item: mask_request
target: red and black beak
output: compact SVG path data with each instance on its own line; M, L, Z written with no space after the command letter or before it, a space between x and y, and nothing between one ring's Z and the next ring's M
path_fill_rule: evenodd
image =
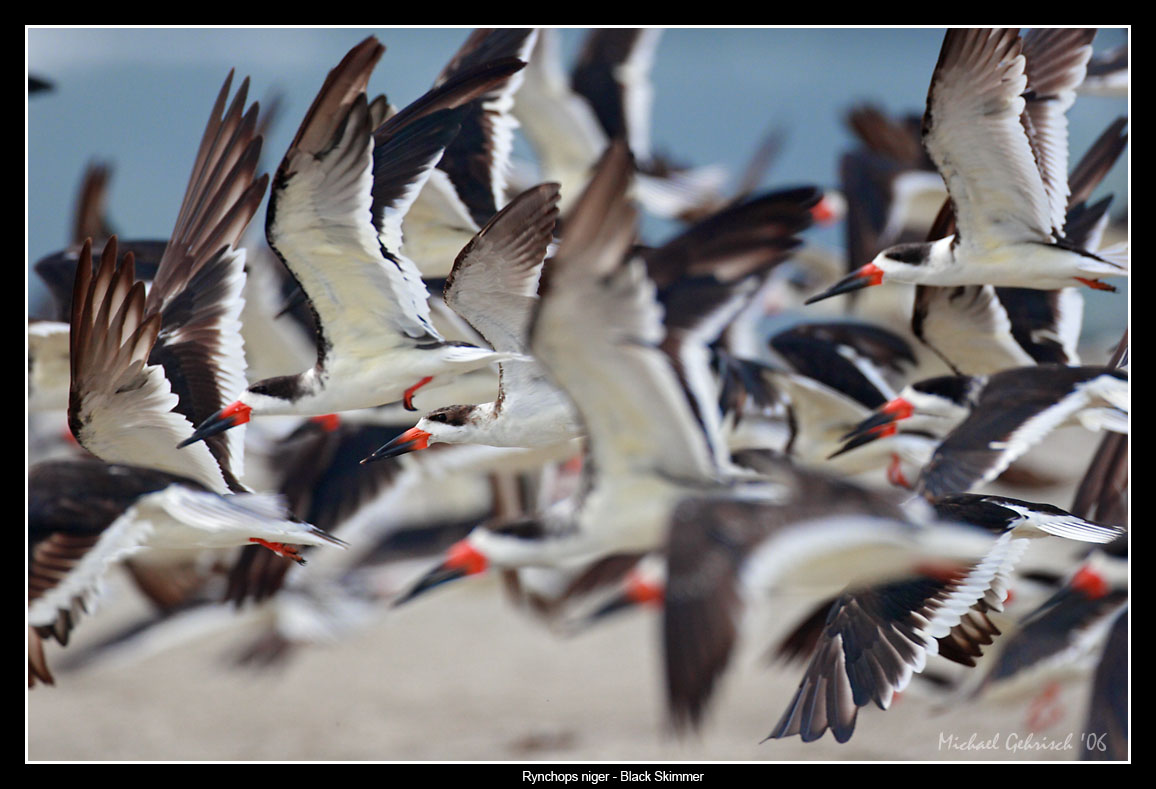
M428 572L412 587L393 602L394 608L437 586L465 577L483 572L489 564L486 557L475 549L467 540L462 539L448 549L446 560Z
M360 461L363 464L398 456L409 452L426 449L431 434L414 426L393 439Z
M881 438L894 434L898 429L897 422L910 417L914 411L909 401L902 398L895 398L887 403L841 438L845 443L841 449L829 456L830 459Z
M636 572L632 572L628 577L625 587L587 617L585 624L590 625L598 620L615 613L639 606L661 607L664 601L664 588L662 584L646 580Z
M251 407L240 401L237 401L221 410L201 423L190 437L178 444L179 448L201 441L211 436L250 421Z
M882 270L873 264L867 264L841 280L827 290L806 300L807 305L832 297L882 283L884 274Z

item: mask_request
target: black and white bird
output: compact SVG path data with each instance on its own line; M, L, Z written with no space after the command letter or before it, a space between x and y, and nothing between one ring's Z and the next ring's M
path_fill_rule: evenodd
M1126 371L1104 367L1074 367L1042 365L1001 371L990 376L948 376L922 381L910 386L845 437L849 446L865 443L892 432L899 420L938 431L944 438L921 473L915 490L936 500L949 493L963 493L992 480L1056 428L1074 422L1088 429L1127 433L1130 390Z
M843 585L861 574L878 579L909 565L915 556L962 552L979 557L993 549L990 534L978 530L920 526L898 503L824 474L800 471L783 460L766 460L759 469L738 474L719 468L670 361L660 348L662 328L655 290L639 260L627 258L634 236L634 210L626 197L631 170L627 150L620 144L612 146L569 220L557 255L547 264L545 282L531 326L531 349L561 387L571 394L587 429L588 459L585 483L578 495L533 518L502 528L478 528L450 549L445 560L416 582L399 603L444 583L495 567L584 567L605 557L663 551L668 559L665 641L670 720L678 728L698 723L738 636L736 618L742 599L740 575L750 572L768 582L794 577ZM968 588L965 611L987 587Z
M29 679L52 683L40 639L51 637L65 645L82 612L91 614L102 577L114 564L145 548L182 549L225 548L258 543L283 556L303 563L296 545L345 545L328 533L290 517L280 496L246 493L219 495L188 478L148 468L107 463L91 458L51 461L32 467L28 479L28 514L29 574L28 603L29 643Z
M584 425L588 442L584 489L577 499L564 501L537 517L531 528L515 530L477 529L452 549L449 559L417 584L406 599L434 585L493 566L516 567L531 565L577 567L614 553L643 553L660 545L665 537L665 514L679 488L675 480L714 480L717 471L703 432L694 417L668 357L657 348L663 336L660 312L642 260L621 266L635 239L637 212L625 195L634 169L625 143L612 144L571 216L557 254L545 266L539 288L539 300L530 323L530 348L554 382L572 398Z
M1081 284L1098 289L1115 289L1100 278L1127 275L1126 249L1093 253L1065 242L1063 229L1068 197L1067 172L1068 149L1066 113L1085 74L1095 30L1047 29L1028 34L1051 40L1044 57L1027 59L1028 42L1014 29L959 29L948 30L930 86L922 129L924 146L946 183L957 223L957 233L930 243L905 244L886 249L870 262L807 303L888 281L945 286L979 284L1051 290Z
M636 173L632 195L648 212L660 217L700 216L722 204L722 186L728 175L721 167L678 168L651 153L650 127L653 96L650 74L662 31L658 28L607 28L590 31L568 79L563 70L559 34L555 29L542 28L523 83L515 99L514 113L539 160L539 179L561 184L561 211L565 217L581 193L609 142L615 139L624 139L635 159Z
M753 195L698 221L659 247L640 247L635 250L655 284L663 310L664 337L661 347L671 360L721 466L726 456L708 347L752 298L768 275L795 252L801 243L797 236L813 222L813 210L822 198L818 190L808 186ZM498 399L493 405L457 405L432 411L414 429L375 455L375 459L417 449L439 441L466 441L528 447L551 445L579 436L583 430L567 395L557 389L536 364L503 365ZM499 293L512 274L504 274L495 239L510 234L511 219L495 220L493 226L462 252L446 290L446 300L497 349L527 351L526 341L511 336L508 327L495 326L495 320L511 326L514 318L525 332L536 299L537 269L527 271L520 292ZM544 254L548 229L543 228L540 254ZM518 200L531 199L533 189Z
M812 652L812 656L793 700L767 739L798 735L805 741L815 741L829 729L838 742L846 742L852 734L859 709L873 702L881 709L888 709L895 694L905 689L914 674L923 671L928 657L937 654L970 667L1000 632L987 613L1002 610L1014 569L1032 540L1055 537L1102 545L1119 538L1123 530L1091 523L1052 506L1001 497L962 494L945 497L933 503L938 516L946 521L972 524L994 535L994 546L981 562L948 573L928 574L849 590L832 604Z
M732 449L776 447L798 464L844 475L858 475L886 469L888 481L907 488L907 475L914 475L927 461L942 435L916 429L891 432L884 440L869 443L864 451L852 452L841 441L847 433L895 396L894 383L902 379L916 362L910 345L901 337L879 326L852 321L835 323L800 324L775 334L768 343L779 364L769 365L749 360L727 360L728 374L738 381L730 388L742 387L749 402L737 407L727 438Z
M245 254L238 241L262 200L268 176L255 177L262 139L256 131L258 104L245 108L248 80L243 83L227 109L232 73L222 88L207 124L178 217L146 297L144 283L137 280L131 252L119 261L116 237L105 243L95 272L91 244L85 244L77 264L71 310L69 427L80 445L104 460L149 467L192 478L219 494L243 489L243 435L219 436L190 452L174 451L178 443L194 435L194 426L226 404L228 395L245 385L245 363L239 330Z
M427 290L416 267L401 253L400 222L443 151L457 133L464 111L458 106L508 78L525 64L513 58L486 63L450 79L378 125L385 113L384 102L368 103L365 86L385 48L372 36L354 47L330 74L308 112L274 178L266 224L268 242L300 284L316 319L318 356L315 366L297 375L281 376L249 384L235 401L202 422L185 446L247 422L253 414L321 415L402 401L412 410L411 397L419 387L514 357L468 344L445 342L431 321Z
M988 374L1006 368L1045 363L1079 364L1078 345L1083 325L1084 297L1080 286L1051 290L972 285L949 287L917 286L911 316L911 332L948 364L953 372L973 375ZM1070 192L1063 236L1070 243L1092 251L1099 249L1113 198L1109 195L1090 203L1093 192L1117 162L1127 143L1127 119L1121 117L1112 122L1090 147L1068 177ZM927 237L938 238L950 232L952 217L949 203Z
M511 112L525 73L523 69L464 103L460 130L447 147L402 221L403 254L416 265L424 277L445 277L460 251L508 200L507 186L517 121ZM538 34L536 28L478 29L469 35L434 82L434 89L484 63L506 58L529 62Z
M543 184L519 195L494 216L459 253L445 285L445 302L496 350L523 355L528 353L528 327L537 297L538 278L553 237L559 193L557 184ZM568 397L556 387L533 360L499 364L498 396L494 401L480 404L455 404L430 411L414 426L368 456L366 462L388 458L439 443L476 443L494 446L545 447L566 443L581 435L582 427Z
M1038 731L1052 725L1071 703L1071 694L1064 694L1065 689L1079 688L1081 693L1115 621L1127 606L1127 537L1119 530L1120 535L1109 543L1096 546L1059 580L1059 587L1042 602L1027 613L1002 623L1003 632L977 672L962 675L948 699L946 704L979 703L1024 704L1024 726L1030 730Z

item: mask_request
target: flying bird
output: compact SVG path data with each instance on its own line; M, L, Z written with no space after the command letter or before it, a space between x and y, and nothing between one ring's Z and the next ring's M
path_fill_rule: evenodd
M1038 58L1025 55L1033 43L1014 29L952 29L946 35L932 79L922 125L923 145L945 181L956 219L957 233L937 241L898 245L880 252L875 259L806 303L889 281L945 286L978 284L1051 290L1081 284L1097 289L1115 289L1100 278L1127 275L1126 253L1091 252L1066 242L1063 231L1068 195L1067 171L1068 149L1066 112L1075 99L1075 91L1084 78L1095 29L1054 29L1033 31Z

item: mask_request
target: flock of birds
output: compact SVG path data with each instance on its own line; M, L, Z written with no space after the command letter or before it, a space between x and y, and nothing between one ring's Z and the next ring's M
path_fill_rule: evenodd
M863 147L843 158L841 191L805 187L725 194L716 168L679 168L649 150L647 74L660 30L595 29L570 75L564 75L552 29L475 30L421 98L400 110L366 89L385 48L374 36L357 44L330 70L272 176L261 174L266 119L230 73L213 105L173 232L167 241L121 239L106 232L100 207L108 172L91 171L73 245L35 266L57 299L57 314L29 322L28 685L55 682L43 642L67 644L114 565L124 567L166 622L200 607L289 609L256 640L250 659L278 659L307 637L283 628L306 599L322 630L337 628L345 602L380 612L465 576L500 570L517 601L551 621L582 629L632 605L660 605L668 720L677 731L700 727L745 626L744 606L770 604L782 590L807 590L818 606L779 649L807 665L796 694L767 737L851 738L860 707L883 707L940 659L968 666L987 683L1070 650L1098 656L1109 631L1126 628L1128 371L1126 335L1103 360L1078 357L1083 288L1108 290L1127 273L1127 242L1108 239L1110 198L1088 201L1126 145L1126 119L1117 119L1070 170L1065 114L1096 70L1090 29L948 29L920 119L895 119L867 106L850 115ZM1016 476L1020 458L1065 423L1106 434L1070 508L973 491ZM1116 759L1127 753L1126 631L1099 661L1094 707ZM432 569L390 599L362 579L368 567L424 555ZM832 262L802 242L810 225L835 220L847 224L848 254ZM445 508L417 523L403 518L418 479L436 479ZM1064 563L1026 579L1016 567L1036 540L1060 543ZM681 223L681 232L658 248L639 244L639 219L647 213ZM1041 606L1016 623L1004 610L1011 586L1040 588ZM512 164L513 135L520 127L538 159L533 174ZM764 318L786 303L800 320L767 338ZM839 295L847 312L810 315L807 305ZM250 226L267 195L264 239Z

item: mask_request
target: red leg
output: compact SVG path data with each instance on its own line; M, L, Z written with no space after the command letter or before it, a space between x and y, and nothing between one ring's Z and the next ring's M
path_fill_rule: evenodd
M893 485L909 489L912 487L902 471L902 462L898 454L892 454L892 459L887 471L887 479Z
M1075 277L1075 279L1090 288L1100 290L1115 292L1117 289L1113 286L1098 280L1079 277Z
M403 403L405 410L414 411L418 410L412 405L412 397L417 390L432 380L431 375L423 378L416 384L405 391L403 398Z
M306 564L305 560L300 554L297 546L281 543L267 541L260 538L250 538L250 542L259 544L269 549L279 556L291 559L301 564Z

